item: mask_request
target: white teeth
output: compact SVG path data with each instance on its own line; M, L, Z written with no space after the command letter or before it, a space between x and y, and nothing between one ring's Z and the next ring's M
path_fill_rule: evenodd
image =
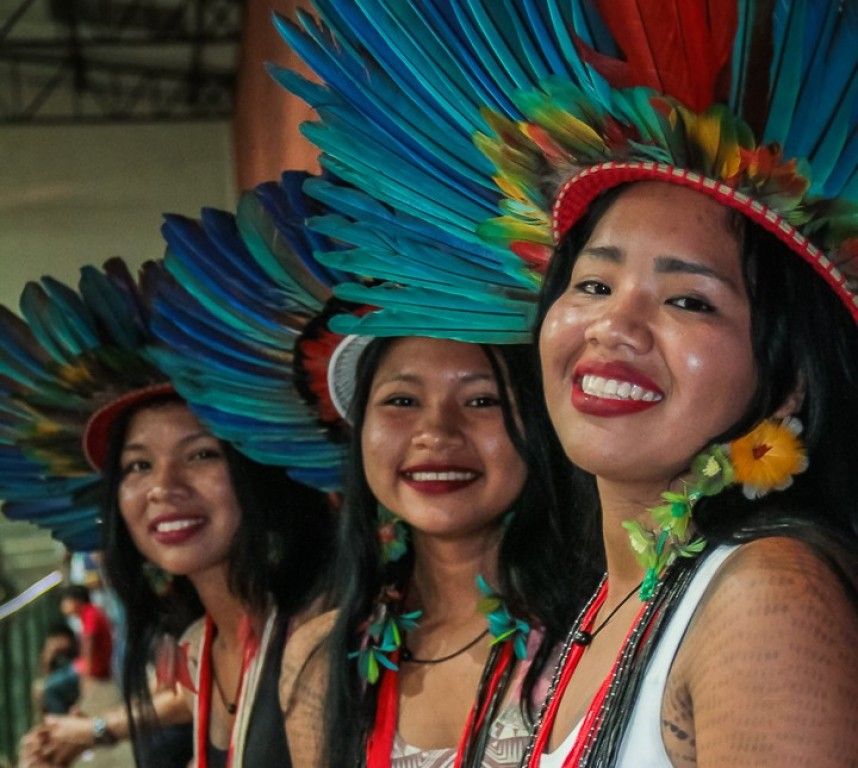
M607 399L642 401L649 402L657 402L663 398L659 393L644 389L640 385L614 379L608 379L595 375L589 374L582 377L581 382L581 388L586 394Z
M156 531L160 533L173 532L197 526L201 524L203 520L197 519L186 519L182 520L165 521L157 524Z
M467 471L463 472L459 471L431 472L425 471L407 473L412 480L419 482L442 481L465 481L474 479L477 475L476 473Z

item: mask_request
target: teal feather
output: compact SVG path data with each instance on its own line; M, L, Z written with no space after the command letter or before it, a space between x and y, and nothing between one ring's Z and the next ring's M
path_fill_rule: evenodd
M855 50L858 45L858 8L853 4L844 8L839 15L832 3L827 13L820 37L814 41L813 59L796 108L796 117L784 147L786 154L809 157L813 170L813 194L820 194L828 176L835 166L849 161L843 152L849 132L856 127L855 112L858 96L856 85L858 78L858 57Z
M571 69L578 80L583 80L585 74L584 65L578 54L573 37L573 30L581 30L585 28L583 24L575 23L576 19L565 10L566 4L562 4L556 0L548 0L546 4L548 9L552 29L555 33L558 45L564 58L567 70ZM580 17L582 12L578 1L573 0L569 3L571 14Z
M82 352L99 344L99 338L94 329L94 319L92 309L84 303L78 293L53 278L47 276L42 278L42 285L49 302L51 313L51 321L57 342L63 345L70 357L74 357Z
M347 25L359 36L363 47L388 75L408 100L420 105L425 110L439 108L432 121L441 125L450 120L450 128L465 136L482 124L476 104L493 103L503 110L508 103L502 90L496 88L490 77L490 70L473 49L463 44L461 32L457 29L452 6L442 9L430 2L421 5L384 2L362 2L359 9L320 1L317 6L330 8L323 15L327 22L336 25L339 19L338 30Z
M557 36L549 31L549 21L547 8L537 0L522 0L522 8L526 19L516 32L522 35L531 35L539 44L539 49L546 62L547 70L539 79L549 75L568 75L568 69L561 50L557 42ZM538 71L534 64L534 72Z
M38 379L42 376L49 359L33 335L28 325L6 307L0 305L0 373L11 376L26 386L35 387Z
M849 168L848 156L844 151L850 136L850 130L854 137L856 125L850 127L848 119L858 103L858 63L851 77L847 92L842 95L837 111L832 115L825 133L818 138L816 146L812 148L812 181L809 194L820 196L825 195L831 175L841 168ZM840 195L840 190L835 189L825 196L836 196ZM853 159L853 169L855 164Z
M68 330L65 313L55 304L43 286L34 282L29 282L25 287L20 299L20 307L22 315L28 323L35 337L48 354L59 364L66 364L72 356L83 351L74 338L74 333Z
M386 72L372 71L369 75L361 59L351 60L346 56L324 50L323 37L315 24L309 27L309 35L303 35L293 26L285 22L279 27L298 54L328 82L336 82L339 99L334 100L327 94L322 104L310 102L317 110L337 104L350 105L352 126L358 130L361 122L365 122L387 133L387 145L395 145L402 154L429 153L445 158L456 158L452 163L475 163L479 166L483 161L467 142L467 137L474 126L482 124L479 113L472 109L468 118L456 114L455 105L463 102L460 93L440 111L418 91L409 90L405 99L400 89L394 85L397 71L391 68ZM439 128L451 120L446 129L428 133L425 127L433 125ZM313 95L306 88L302 87L302 96ZM440 140L445 135L449 136L449 141ZM434 94L436 101L440 95Z
M539 81L554 73L549 65L546 55L546 48L552 49L551 43L528 24L526 4L515 3L511 0L498 0L503 7L501 26L505 26L504 33L511 38L512 44L520 50L518 57L522 62L527 75L522 78L522 87L527 87L535 80ZM503 25L503 19L514 19L512 26Z
M802 56L796 53L803 50L805 19L807 12L807 0L796 0L789 3L777 3L773 16L774 47L772 65L769 118L764 131L764 141L784 144L789 134L789 129L793 122L794 109L799 95L802 76Z
M309 228L320 232L335 240L354 245L390 247L391 243L396 240L394 248L416 246L425 246L437 249L440 254L449 254L454 259L473 263L491 269L496 269L498 265L505 265L510 256L509 252L481 241L473 232L457 233L431 226L425 221L381 207L374 207L366 204L370 199L360 193L326 184L307 186L308 194L318 194L331 210L339 211L348 216L330 215L308 219Z
M246 284L246 289L238 292L242 295L254 296L256 292L268 290L268 281L264 273L249 259L237 258L235 254L246 249L234 216L215 209L203 208L199 222L180 216L165 215L165 223L170 235L168 242L171 247L181 251L185 257L217 273L226 281Z
M731 110L734 114L741 114L751 72L749 70L758 65L752 55L758 0L741 0L737 4L737 27L731 59L731 72L729 102Z
M82 268L77 292L50 277L26 285L21 296L22 320L16 319L8 309L0 307L0 422L0 496L5 514L16 519L28 520L48 529L69 547L92 547L100 545L99 514L95 501L99 481L83 457L80 434L92 412L113 397L132 388L164 379L146 359L141 345L148 343L143 304L126 266L116 259L106 262L102 271L90 266Z
M401 178L401 164L392 163L382 150L378 149L359 154L357 149L344 149L337 157L325 156L321 158L324 167L343 180L350 181L375 197L398 209L417 217L426 219L441 227L456 230L472 231L474 221L478 221L490 214L493 208L484 205L475 206L471 200L464 198L454 189L436 182L415 170L407 179ZM305 125L304 132L311 140L330 132L330 128ZM347 133L343 132L337 139L343 143L347 142Z
M823 192L825 197L834 197L840 195L847 199L858 200L858 116L853 116L851 123L852 127L844 147L842 162L837 163L830 173ZM855 109L858 111L858 104Z
M517 53L511 50L503 33L495 24L490 13L481 0L466 0L466 3L454 4L452 7L457 16L459 27L478 57L483 61L490 62L488 69L493 72L498 87L502 92L511 93L517 88L525 87L530 81L517 58Z
M255 260L277 283L279 288L300 305L312 309L320 308L330 296L329 287L318 279L305 265L300 255L277 229L270 217L265 215L263 207L257 199L251 195L245 195L240 202L237 212L237 224L247 246L253 255Z
M474 315L473 322L482 326L491 326L501 321L509 325L504 327L523 328L535 305L534 297L519 293L498 291L496 296L480 296L475 292L464 289L453 291L445 290L444 286L437 288L430 284L422 285L416 283L405 286L388 283L370 286L352 282L337 286L334 291L339 298L352 303L384 307L385 311L389 309L408 311L412 313L429 312L434 313L439 310L460 313L470 312Z
M290 332L273 333L266 339L226 327L220 314L209 314L203 304L194 303L184 307L177 303L188 296L186 290L194 291L193 285L182 288L164 285L154 287L152 331L164 342L174 346L183 345L184 354L196 371L201 367L196 358L204 354L206 369L211 372L226 371L231 381L237 386L246 376L251 378L283 375L282 370L289 360L288 353L293 346ZM161 350L151 349L160 367L173 373L174 369L167 365L160 356ZM242 344L236 344L236 333L241 333ZM183 365L181 358L177 363Z
M361 10L345 8L340 5L323 15L327 23L337 24L337 16L346 15L345 21L359 38L363 48L369 52L408 100L430 111L437 104L439 116L461 135L467 135L481 120L472 106L478 93L481 98L490 98L490 93L481 89L470 75L468 68L459 64L454 50L455 40L451 35L433 35L433 24L424 14L430 13L428 8L418 8L409 4L363 4ZM358 53L353 59L358 62L365 57ZM327 3L316 3L321 7L331 5Z
M567 68L571 71L572 79L597 103L606 104L610 97L611 88L603 77L580 57L577 47L567 31L572 31L582 43L609 55L616 55L616 48L593 6L585 0L573 0L570 4L571 16L564 25L562 12L558 10L554 0L548 0L553 15L555 33L562 38L562 45L567 61Z
M401 242L397 246L387 247L358 248L317 255L322 263L340 269L398 283L441 287L448 286L452 292L466 292L478 299L482 295L490 295L495 285L499 283L506 287L520 287L501 272L486 270L465 261L458 261L450 255L431 247L407 245Z
M331 283L339 277L314 260L312 251L320 247L336 253L337 246L304 226L306 218L323 210L301 191L306 174L285 174L279 184L268 183L242 196L235 217L208 209L201 224L170 216L165 232L171 244L162 270L153 272L148 291L153 312L151 328L159 343L150 353L197 415L220 437L255 459L286 467L289 473L312 482L326 491L340 487L341 448L333 445L327 428L320 423L318 412L304 401L295 388L295 345L310 319L331 296Z
M115 274L112 279L91 265L82 267L79 286L81 297L113 342L121 347L133 348L143 343L144 337L140 313L127 311L134 305L129 300L129 294ZM105 270L109 269L111 264L115 265L120 274L124 271L128 282L132 281L123 262L117 258L105 264Z
M457 314L453 312L429 316L423 313L409 313L396 310L368 314L360 318L347 315L333 317L330 323L331 330L343 334L354 334L373 336L418 336L450 339L473 343L504 344L529 342L530 329L521 330L518 323L511 323L511 328L503 328L501 323L474 323L474 313L466 312Z
M395 211L381 204L377 198L353 187L312 178L305 183L305 190L309 195L323 203L328 209L338 211L351 218L364 221L371 226L394 227L412 237L426 241L446 242L464 248L476 254L485 252L488 247L478 239L474 237L471 229L455 230L451 227L441 227L427 221L428 216L417 216Z
M252 334L265 332L257 325L252 323L249 317L250 313L238 313L233 310L233 305L223 301L219 292L209 291L206 282L198 280L198 272L190 267L187 261L176 258L176 251L168 250L166 254L166 261L167 269L178 282L195 287L197 300L224 325L237 331Z

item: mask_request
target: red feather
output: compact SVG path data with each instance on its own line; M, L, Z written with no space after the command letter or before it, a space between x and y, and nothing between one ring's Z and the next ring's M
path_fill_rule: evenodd
M514 241L510 243L510 249L531 267L541 274L546 272L553 251L551 247L527 241Z
M737 22L737 0L608 0L597 0L600 12L625 58L616 59L597 52L579 41L578 48L583 58L590 63L615 87L647 86L677 99L694 111L701 112L718 99L717 88L725 80L720 76L730 59Z
M376 309L370 306L352 307L346 308L342 302L335 301L328 304L323 312L307 325L296 345L298 360L295 367L301 381L295 380L300 392L316 409L320 420L325 426L339 428L345 425L333 403L328 385L328 366L335 350L344 337L328 330L327 323L332 315L348 311L358 317Z

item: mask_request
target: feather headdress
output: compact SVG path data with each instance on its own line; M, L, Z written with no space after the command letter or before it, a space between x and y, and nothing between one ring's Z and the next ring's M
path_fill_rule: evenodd
M78 292L48 277L26 286L21 298L22 319L0 306L0 495L6 515L48 528L72 550L101 547L99 525L102 478L93 466L101 467L111 413L124 404L168 392L177 392L213 434L260 462L284 467L295 479L323 490L339 490L343 423L330 401L324 384L330 355L342 337L326 330L323 309L332 304L330 286L340 278L313 260L312 251L334 249L325 237L303 227L307 218L322 207L301 193L302 174L287 174L282 184L264 184L242 199L236 216L207 209L199 221L168 215L163 230L169 246L164 263L146 263L137 284L119 258L108 261L103 270L84 266Z
M0 307L0 491L4 514L11 519L25 519L48 529L71 549L82 550L100 547L99 522L100 476L92 469L80 439L93 413L130 391L163 384L166 379L144 351L151 338L146 310L136 284L121 259L110 259L101 270L91 266L82 268L78 291L48 277L26 284L20 299L21 318L5 307Z
M341 336L328 332L320 317L327 319L332 299L331 286L344 278L315 261L313 251L336 249L325 237L305 227L306 220L322 208L300 191L306 173L285 173L280 184L267 182L242 196L235 215L212 209L203 209L200 221L169 214L162 229L167 245L163 272L148 286L152 301L152 331L160 343L150 353L181 395L219 438L229 440L241 451L260 462L284 466L293 478L327 492L340 489L344 425L332 404L326 384L327 363Z
M277 80L316 107L321 120L303 130L322 150L321 165L384 205L387 216L410 224L427 223L444 235L448 250L403 249L392 262L374 243L361 248L350 260L350 271L381 281L376 287L360 290L362 301L382 308L359 323L363 333L387 333L404 295L429 330L473 305L475 323L486 305L505 309L510 339L525 339L533 312L528 305L554 245L601 191L629 180L656 179L690 186L751 217L812 264L858 319L858 58L858 4L852 1L661 0L533 0L455 3L366 0L356 5L316 0L319 19L300 13L298 25L278 19L280 33L322 79L322 86L275 68ZM345 206L327 186L327 201L345 217L330 225L349 242L348 228L360 227L368 213ZM488 268L477 278L479 290L462 277L462 266Z

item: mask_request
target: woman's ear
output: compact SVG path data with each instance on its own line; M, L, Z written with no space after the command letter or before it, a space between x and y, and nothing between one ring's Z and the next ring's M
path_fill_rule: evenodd
M806 380L803 374L799 373L797 382L792 391L778 409L773 413L772 417L778 419L783 419L795 415L802 408L806 393Z

